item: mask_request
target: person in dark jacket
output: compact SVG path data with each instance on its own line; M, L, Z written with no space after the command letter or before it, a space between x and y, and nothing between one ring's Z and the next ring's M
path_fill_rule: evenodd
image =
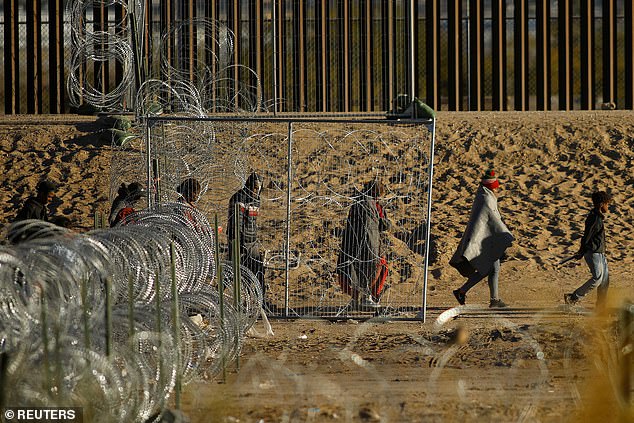
M257 219L260 209L260 193L262 186L262 179L257 173L253 172L247 179L243 187L239 190L230 198L228 210L227 236L229 247L229 259L232 260L234 252L233 243L237 236L235 224L236 212L238 213L237 219L238 221L240 257L241 263L254 273L260 283L263 295L265 294L265 282L264 280L265 270L263 262L263 256L258 239L258 232Z
M45 221L49 220L47 205L51 202L54 196L53 192L57 188L55 184L47 180L43 180L38 183L36 187L36 195L27 199L22 208L18 213L15 219L15 222L30 219L36 219Z
M590 279L578 288L573 293L564 294L564 300L566 304L574 304L590 292L592 289L597 288L597 306L603 306L606 298L609 285L609 275L606 254L606 248L604 222L605 216L608 211L608 207L612 200L611 196L604 191L597 191L592 194L592 200L594 208L589 213L585 221L585 227L583 236L581 240L579 251L575 254L574 258L578 260L584 258L589 268L591 275Z
M122 222L125 221L126 217L134 213L136 205L145 192L141 184L137 182L133 182L128 185L122 183L118 190L118 195L114 200L110 210L109 221L110 226L113 227Z
M202 189L201 183L196 178L189 178L182 181L176 189L176 190L179 195L178 202L187 206L189 206L180 210L180 214L181 212L193 226L193 227L197 232L206 236L210 236L208 225L199 223L200 212L198 210L197 203L200 197Z
M383 185L378 181L373 181L365 184L363 190L358 195L349 212L342 237L340 250L337 262L336 273L342 288L346 293L352 296L354 304L363 307L377 307L383 290L388 271L387 262L382 250L381 239L381 233L387 230L390 225L386 212L378 200L383 194Z
M193 178L189 178L182 181L176 190L179 195L178 201L186 204L193 208L196 208L196 204L199 198L201 191L201 184L197 179Z

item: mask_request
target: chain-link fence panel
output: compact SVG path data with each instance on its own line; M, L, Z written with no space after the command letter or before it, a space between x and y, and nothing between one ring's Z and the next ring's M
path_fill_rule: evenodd
M239 247L242 264L256 275L263 291L265 305L270 315L345 317L415 313L421 310L425 278L425 255L429 253L427 241L432 144L432 121L392 121L376 117L309 118L301 115L276 118L196 118L148 117L149 154L159 163L148 175L150 185L160 177L160 201L174 201L180 195L171 189L185 178L194 175L203 187L195 201L196 207L220 226L220 251L228 260Z

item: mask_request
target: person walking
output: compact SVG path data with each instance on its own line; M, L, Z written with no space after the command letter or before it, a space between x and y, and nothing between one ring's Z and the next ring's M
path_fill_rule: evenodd
M500 266L500 261L506 250L515 239L503 221L498 208L496 192L500 185L494 170L489 170L483 176L475 196L469 220L460 242L449 263L459 271L461 275L469 279L459 288L452 292L460 305L465 305L467 292L487 276L490 293L490 302L489 307L494 308L506 307L505 303L499 298L498 285Z
M48 180L41 180L36 187L36 194L28 198L25 202L23 206L17 214L14 221L16 222L29 219L36 219L45 221L49 221L49 212L47 206L52 200L54 197L54 192L58 187L52 182Z
M229 249L229 260L233 260L234 254L234 248L233 243L237 236L237 229L239 233L238 245L239 244L240 263L252 271L257 278L260 284L263 296L263 298L266 292L265 279L265 270L263 260L263 256L258 238L258 231L257 218L259 214L261 202L260 199L260 194L262 187L262 179L257 173L253 172L248 177L243 187L233 194L229 202L228 211L227 234ZM237 213L238 229L235 224L236 213Z
M363 308L378 307L388 273L387 261L383 251L381 240L381 233L387 230L390 226L386 211L380 202L384 189L380 181L372 181L365 184L362 191L357 195L355 203L350 208L341 241L341 246L337 261L336 272L340 285L344 292L351 296L354 304Z
M578 260L584 258L592 275L586 282L571 293L564 294L564 300L566 304L574 304L587 295L592 289L597 288L597 307L604 306L609 285L609 277L608 266L606 256L606 248L604 219L608 211L608 207L612 200L611 196L604 191L596 191L592 195L593 208L586 217L585 224L584 233L581 239L579 251L575 254L574 259Z
M200 235L202 235L212 243L208 245L213 246L213 240L210 227L206 219L200 211L197 204L201 196L202 186L200 182L195 178L190 177L181 182L176 189L179 196L177 200L178 204L185 206L183 207L179 207L177 212L182 214L192 226L195 231Z

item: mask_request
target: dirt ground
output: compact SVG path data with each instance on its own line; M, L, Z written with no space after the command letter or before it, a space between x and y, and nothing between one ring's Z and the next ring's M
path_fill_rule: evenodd
M501 422L626 421L618 403L615 383L621 370L615 358L616 329L612 318L569 313L557 315L535 312L529 316L493 315L484 316L473 311L474 315L461 317L444 324L405 322L329 322L321 320L277 321L272 322L275 335L269 338L247 338L238 368L234 362L227 368L226 383L210 382L192 384L187 387L183 408L193 421L256 422L300 422L361 421L404 422L489 421Z
M633 421L632 408L618 402L620 384L626 370L618 358L619 340L615 313L625 300L634 298L633 248L634 119L631 111L555 113L438 113L436 168L432 230L437 237L439 256L431 269L428 303L431 308L426 322L369 322L309 320L272 320L274 336L246 337L239 362L228 364L225 381L209 380L186 385L182 408L193 422L310 422L335 421L430 422L461 421L530 422L593 421L610 422ZM44 173L62 185L51 207L52 213L72 217L77 232L92 229L94 212L109 209L110 135L100 120L90 116L3 116L0 120L0 167L4 171L0 191L0 221L7 224ZM501 269L501 296L513 308L505 314L472 309L441 324L435 323L442 312L456 305L451 293L462 281L457 272L446 264L461 235L472 198L472 190L486 161L506 175L499 208L517 239ZM597 315L593 310L594 294L573 310L562 307L562 296L588 277L588 268L575 262L558 269L554 264L576 247L591 190L606 187L616 197L607 224L611 286L608 314ZM484 284L470 292L469 304L486 304L488 293ZM264 334L261 322L255 328Z

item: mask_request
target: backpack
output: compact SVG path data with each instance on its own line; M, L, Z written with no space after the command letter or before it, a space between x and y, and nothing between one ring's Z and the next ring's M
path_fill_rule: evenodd
M126 220L127 217L135 212L134 208L130 207L123 207L117 214L111 226L115 226L121 223L125 224L128 223Z

